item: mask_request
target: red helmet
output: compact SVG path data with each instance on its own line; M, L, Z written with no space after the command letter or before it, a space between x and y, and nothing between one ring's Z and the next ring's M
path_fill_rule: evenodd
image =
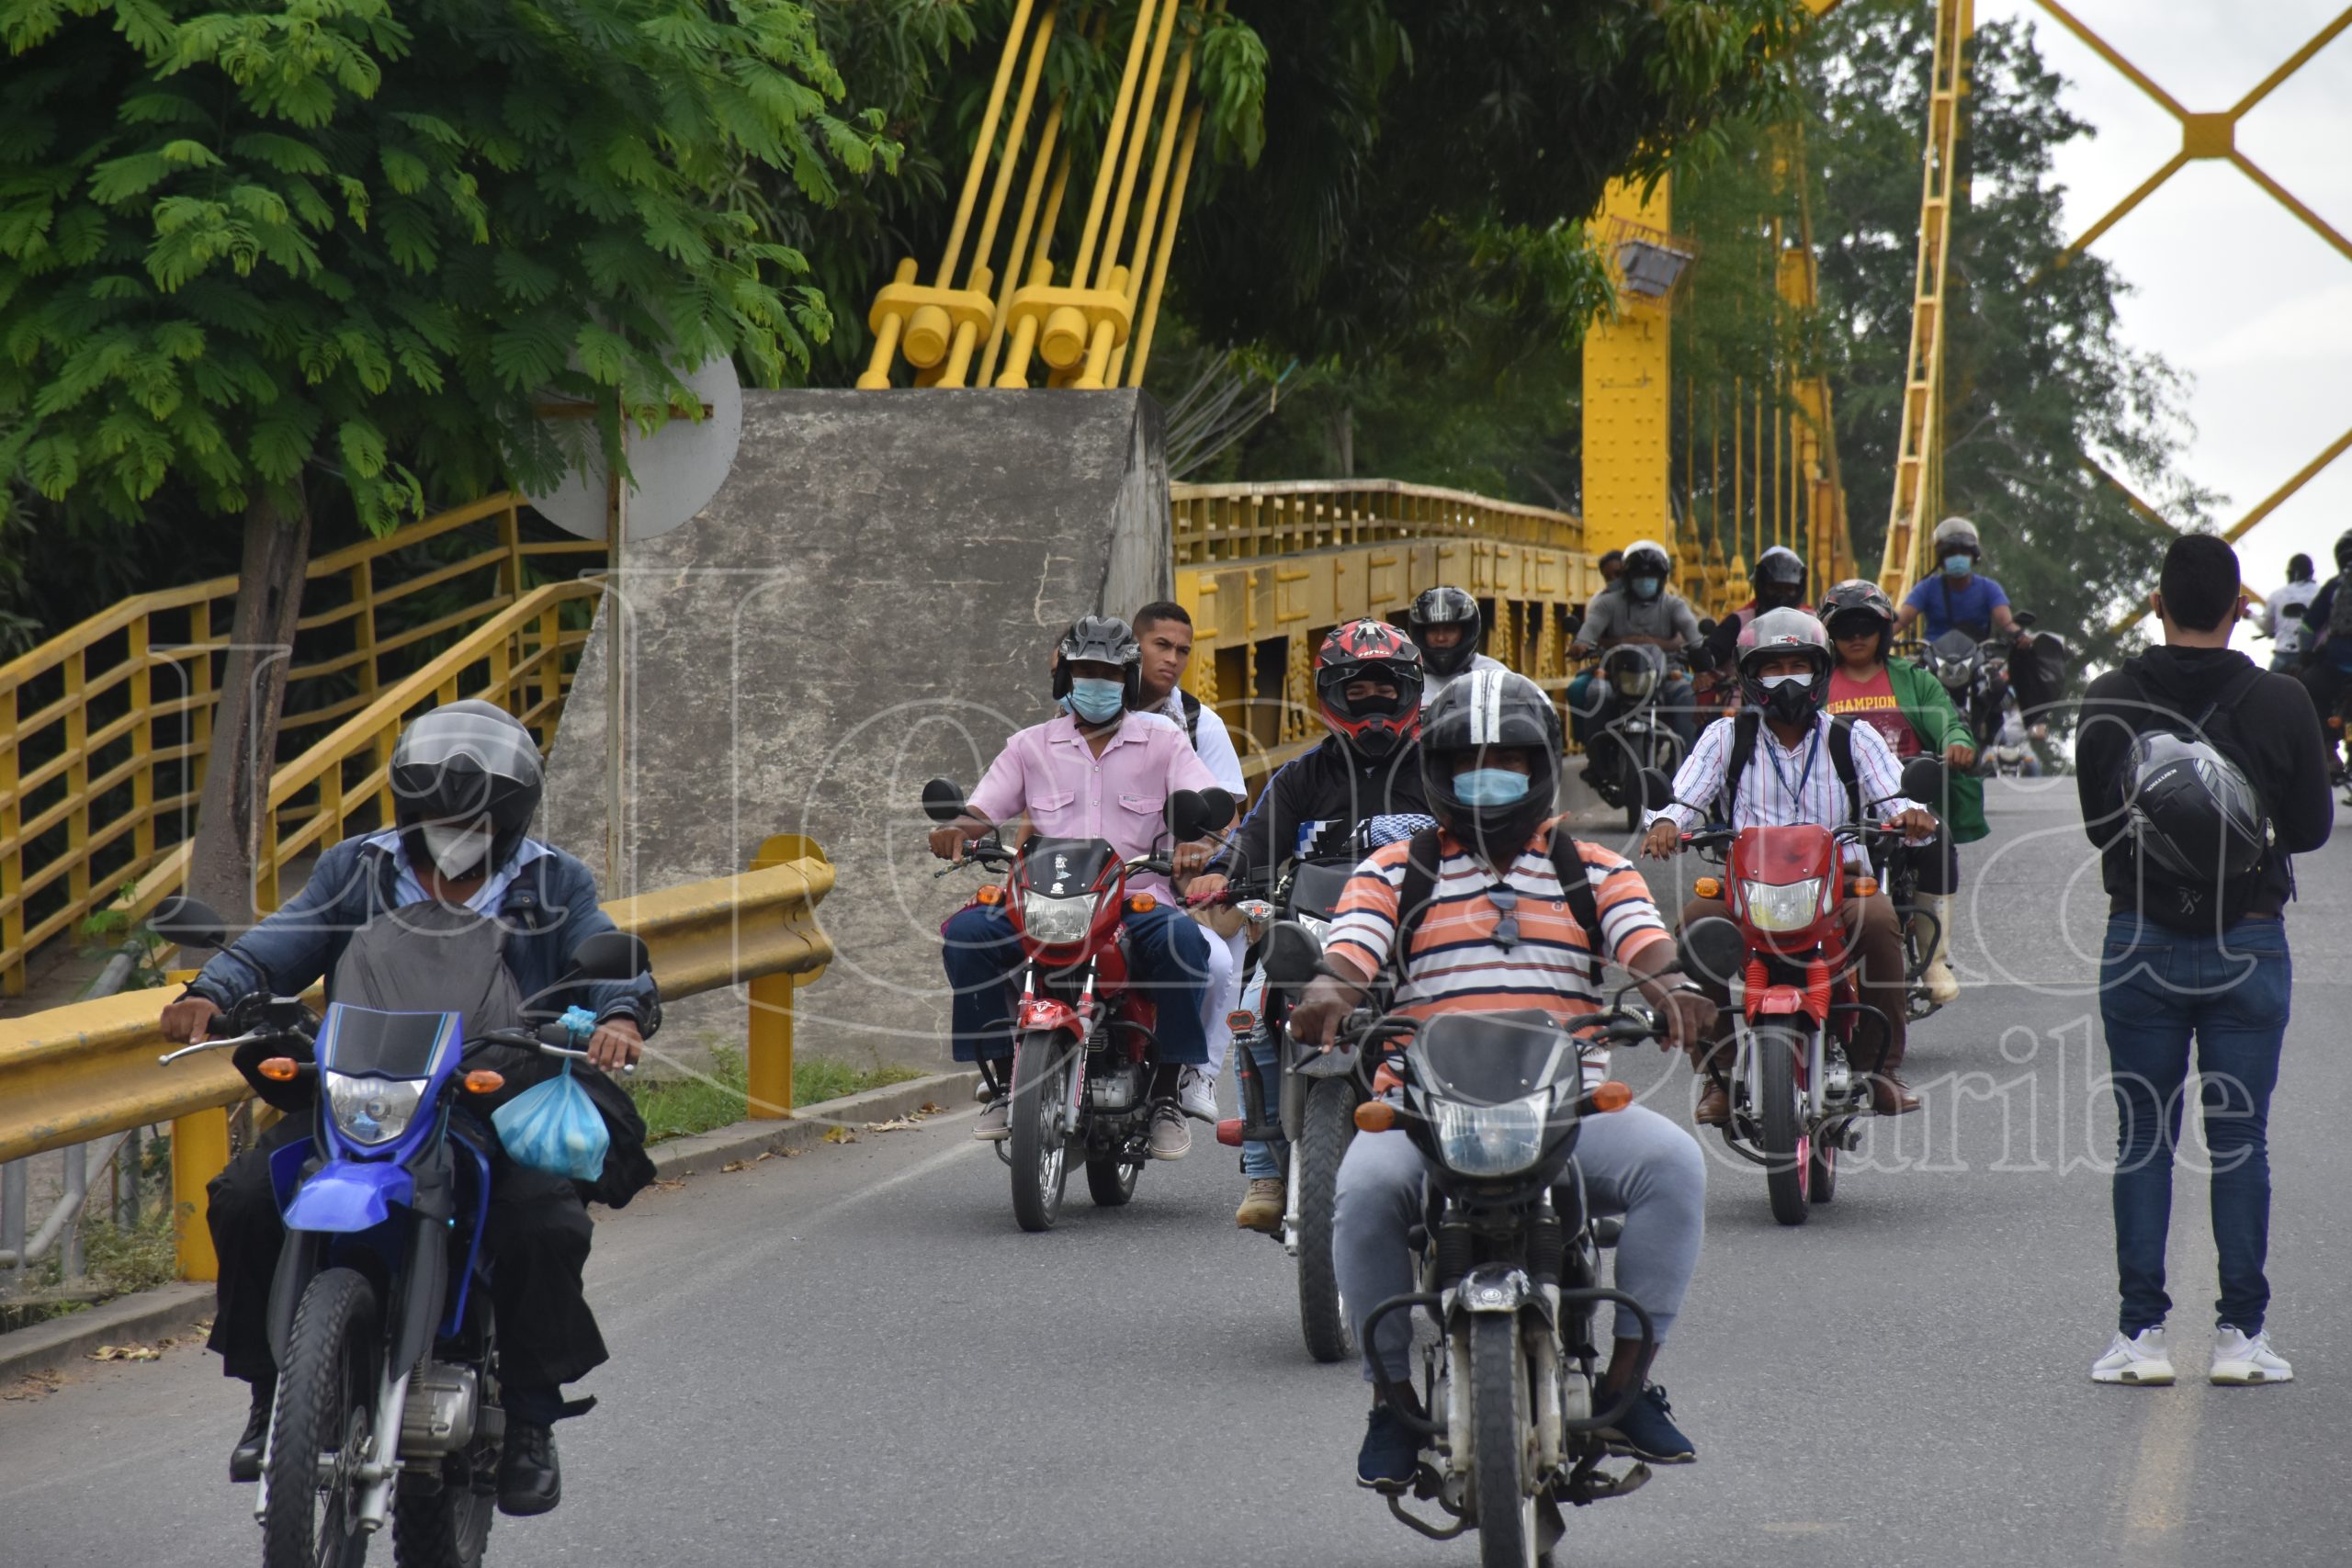
M1365 619L1341 625L1325 637L1317 654L1315 682L1322 716L1333 733L1365 761L1388 756L1419 735L1424 671L1420 651L1408 637L1384 620ZM1373 696L1351 702L1344 691L1351 682L1368 678L1387 682L1396 688L1394 697Z

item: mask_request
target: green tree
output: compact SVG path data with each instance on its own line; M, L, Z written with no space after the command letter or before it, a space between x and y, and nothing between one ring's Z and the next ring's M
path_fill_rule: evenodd
M256 0L229 7L187 0L0 0L0 37L10 55L0 140L0 491L69 534L138 528L158 518L242 519L243 582L204 793L194 890L245 909L284 679L314 504L331 494L369 528L387 529L435 496L466 496L504 480L544 487L597 439L616 453L620 418L658 424L684 396L674 368L729 355L762 383L801 373L831 320L802 254L768 236L735 193L746 166L787 171L800 206L831 201L839 181L895 155L873 117L835 113L845 93L803 4L741 0L718 12L695 0ZM601 401L597 428L534 417L550 394Z

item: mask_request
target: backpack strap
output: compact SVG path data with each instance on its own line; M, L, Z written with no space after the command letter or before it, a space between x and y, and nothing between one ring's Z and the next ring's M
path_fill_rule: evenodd
M1203 705L1200 699L1193 694L1180 689L1179 694L1184 716L1184 727L1189 743L1196 752L1199 746L1199 722Z
M1588 949L1593 959L1593 977L1597 984L1605 960L1605 947L1598 902L1579 845L1563 820L1555 823L1551 842L1552 862L1568 908L1585 934Z
M1732 744L1716 805L1718 818L1726 822L1731 821L1740 783L1755 754L1761 720L1760 713L1752 708L1744 708L1735 716Z
M1390 958L1400 979L1414 940L1436 889L1441 854L1439 829L1424 829L1409 840L1398 905L1399 914ZM1564 822L1555 822L1549 851L1566 903L1585 934L1588 948L1594 957L1596 978L1605 953L1598 901L1578 843Z
M1862 806L1857 766L1854 759L1851 722L1842 716L1831 715L1827 749L1838 776L1845 789L1849 807L1849 820L1858 822L1862 819Z

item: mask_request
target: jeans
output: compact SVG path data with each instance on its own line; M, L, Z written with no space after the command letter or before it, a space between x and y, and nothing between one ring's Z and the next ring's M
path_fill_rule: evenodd
M1189 916L1162 902L1148 911L1125 914L1133 985L1158 1007L1154 1027L1159 1064L1202 1066L1207 1061L1207 1043L1201 1013L1204 992L1214 970L1209 948L1218 940ZM956 913L943 926L944 971L953 989L952 1021L954 1059L959 1062L1009 1058L1012 1049L1012 976L1024 958L1005 906L975 904Z
M2262 1329L2270 1293L2265 1275L2270 1195L2266 1122L2290 1010L2291 963L2281 919L2244 919L2218 939L2181 934L2127 913L2110 917L2103 952L2100 1004L2120 1124L2112 1194L2120 1303L2119 1327L2129 1337L2163 1324L2172 1303L2164 1287L2174 1163L2193 1036L2209 1154L2211 1218L2219 1257L2218 1319L2250 1336Z
M1705 1160L1694 1138L1678 1124L1642 1106L1588 1118L1579 1132L1576 1152L1592 1214L1624 1217L1614 1260L1617 1287L1642 1303L1651 1315L1658 1346L1664 1345L1694 1271L1703 1235ZM1363 1319L1382 1302L1418 1289L1408 1233L1422 1217L1424 1158L1403 1132L1358 1134L1351 1143L1338 1176L1333 1246L1335 1273L1356 1337L1364 1347L1367 1382L1374 1357L1390 1381L1404 1382L1410 1371L1411 1322L1401 1310L1383 1319L1377 1346L1363 1340ZM1614 1325L1618 1337L1639 1338L1639 1320L1621 1307Z

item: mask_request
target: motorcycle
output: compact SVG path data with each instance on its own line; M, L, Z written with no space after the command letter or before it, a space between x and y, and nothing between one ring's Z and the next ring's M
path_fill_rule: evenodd
M1668 676L1668 665L1665 651L1648 644L1624 643L1600 651L1600 683L1608 694L1592 727L1591 764L1585 771L1586 779L1610 806L1624 810L1628 833L1639 831L1645 816L1643 775L1646 770L1672 775L1680 762L1681 742L1656 705Z
M1427 1163L1426 1214L1413 1234L1419 1291L1375 1304L1364 1319L1368 1338L1392 1313L1426 1313L1441 1332L1421 1346L1419 1387L1398 1387L1374 1368L1383 1398L1425 1439L1411 1499L1434 1505L1444 1522L1433 1523L1408 1508L1402 1493L1388 1495L1392 1514L1420 1535L1444 1541L1476 1529L1484 1565L1547 1564L1565 1529L1560 1502L1578 1506L1634 1492L1650 1478L1645 1464L1611 1474L1600 1432L1623 1418L1641 1392L1637 1383L1598 1409L1600 1350L1594 1314L1605 1303L1623 1304L1641 1325L1641 1356L1655 1349L1655 1328L1640 1303L1600 1284L1600 1252L1617 1238L1617 1222L1591 1215L1573 1156L1581 1122L1630 1104L1632 1090L1614 1081L1584 1090L1578 1032L1620 1045L1654 1038L1661 1025L1646 1009L1619 1005L1566 1028L1539 1010L1442 1014L1426 1021L1359 1010L1339 1032L1365 1069L1385 1065L1400 1080L1396 1091L1362 1101L1353 1116L1362 1132L1402 1129ZM1265 961L1272 984L1293 993L1317 972L1317 942L1297 926L1277 926Z
M1970 628L1955 626L1921 648L1913 643L1905 646L1944 687L1971 730L1982 775L1995 776L1998 764L2005 713L2012 689L2011 662L2024 657L2035 660L2053 695L2068 653L2064 640L2050 633L2027 636L2018 641L1995 637L1979 639ZM2031 612L2018 612L2014 619L2021 631L2029 632L2036 618Z
M1846 824L1832 829L1812 825L1708 829L1682 835L1682 843L1726 868L1725 878L1701 877L1694 890L1703 898L1726 897L1734 918L1694 920L1682 937L1690 963L1731 995L1734 1053L1727 1075L1731 1113L1722 1131L1729 1148L1765 1168L1770 1212L1782 1225L1803 1225L1814 1205L1828 1203L1836 1193L1838 1152L1860 1146L1861 1118L1872 1112L1869 1081L1851 1068L1850 1049L1863 1015L1883 1016L1858 997L1842 918L1844 901L1880 890L1876 874L1846 873L1843 846L1860 841L1881 866L1900 842L1899 832L1869 824ZM1903 789L1910 799L1940 799L1942 764L1934 759L1915 759L1905 769ZM1903 921L1915 983L1934 946L1916 928L1933 915L1914 908Z
M335 1002L315 1016L301 1000L257 992L220 1015L229 1032L163 1055L166 1066L211 1050L277 1051L239 1067L268 1104L313 1120L311 1133L275 1150L268 1164L287 1230L268 1303L268 1337L280 1371L254 1513L262 1529L264 1568L359 1568L372 1536L391 1525L394 1561L407 1568L480 1564L493 1516L503 1431L498 1353L481 1237L489 1210L495 1134L476 1102L504 1089L501 1072L464 1066L467 1056L493 1043L555 1057L584 1058L595 1015L577 1006L534 1030L492 1031L467 1038L459 1013L383 1011ZM585 981L630 979L649 967L644 942L616 931L588 939L559 989ZM195 899L172 898L150 920L156 933L182 947L221 946L223 921Z
M1154 894L1126 892L1127 878L1140 873L1171 874L1170 860L1159 854L1124 860L1105 840L1032 837L1018 849L1008 849L991 831L936 874L977 865L1005 877L977 891L979 903L1005 906L1023 950L1012 1079L1003 1083L988 1058L979 1064L987 1099L1010 1096L1008 1136L994 1147L1010 1168L1013 1214L1023 1232L1049 1231L1058 1220L1071 1150L1078 1151L1096 1206L1116 1208L1130 1201L1148 1154L1149 1088L1157 1067L1154 1030L1158 1005L1129 986L1129 945L1122 917L1155 908ZM1171 794L1165 816L1174 841L1187 841L1226 828L1236 805L1227 791ZM952 823L966 814L964 791L951 780L934 779L923 787L922 808L934 822Z

